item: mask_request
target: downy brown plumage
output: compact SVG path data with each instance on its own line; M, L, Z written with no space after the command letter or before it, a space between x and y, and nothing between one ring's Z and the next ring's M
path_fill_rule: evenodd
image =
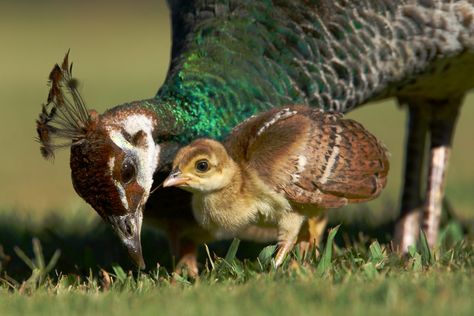
M389 167L388 154L383 144L360 124L350 119L343 119L341 115L301 106L293 106L269 111L245 121L234 129L224 144L210 139L198 139L178 152L173 163L173 169L163 186L177 186L193 193L193 210L198 222L211 231L219 229L237 233L251 224L274 224L278 228L279 250L276 256L276 266L280 265L288 251L292 249L302 225L307 217L316 216L326 209L340 207L347 204L368 201L378 196L386 184Z

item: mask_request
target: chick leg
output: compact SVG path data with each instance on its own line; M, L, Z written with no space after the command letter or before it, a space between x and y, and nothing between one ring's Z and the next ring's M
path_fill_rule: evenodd
M293 247L297 239L299 232L304 221L305 217L297 213L293 212L288 212L279 219L278 224L278 232L279 248L275 257L275 266L278 267L282 264L284 259L288 253Z
M298 245L300 252L304 257L311 249L318 249L315 247L320 245L327 223L327 214L325 211L320 214L309 218L304 225L304 228L300 231L302 231L298 237Z

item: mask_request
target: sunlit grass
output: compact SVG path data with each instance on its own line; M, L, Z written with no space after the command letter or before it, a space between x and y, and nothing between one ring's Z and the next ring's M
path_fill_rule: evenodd
M129 271L116 264L102 268L96 267L83 274L43 270L39 271L34 264L29 267L30 275L25 281L15 280L4 273L0 286L0 314L5 315L44 314L66 314L70 315L106 313L112 315L143 314L198 315L240 315L244 313L255 315L314 314L334 314L379 315L382 309L385 314L415 315L420 314L443 315L448 312L457 315L470 315L474 307L472 296L474 289L472 274L474 270L474 244L454 231L444 231L440 248L434 252L428 250L422 241L418 249L413 248L405 259L392 252L388 246L375 241L357 242L344 246L334 244L331 238L340 233L337 227L332 229L320 256L314 250L304 256L295 250L286 260L281 268L275 269L271 260L274 246L265 247L255 259L238 259L239 245L238 239L231 243L226 253L219 257L209 251L205 256L205 264L198 279L189 279L185 274L181 276L169 273L162 267L143 272ZM23 258L24 261L45 262L49 260L37 246L32 259Z

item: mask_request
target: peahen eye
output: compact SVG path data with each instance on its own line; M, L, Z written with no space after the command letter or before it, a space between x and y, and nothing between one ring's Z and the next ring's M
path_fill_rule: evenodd
M127 184L129 183L135 178L136 174L136 168L134 163L130 160L125 160L123 164L122 163L121 175L121 179L122 183Z
M209 167L208 161L203 159L204 160L201 160L197 161L195 165L195 169L199 172L204 172L208 171Z

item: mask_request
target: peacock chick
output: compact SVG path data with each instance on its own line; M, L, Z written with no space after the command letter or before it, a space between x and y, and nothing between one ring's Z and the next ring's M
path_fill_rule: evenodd
M174 160L172 172L164 181L164 187L175 186L191 192L193 212L198 222L207 229L213 230L222 229L236 234L250 225L273 225L277 226L279 247L275 259L276 266L280 266L286 255L293 247L303 224L308 217L318 216L327 209L340 207L347 204L368 201L377 197L386 185L389 168L388 153L383 144L360 124L351 119L343 119L342 115L302 106L292 106L271 110L250 118L236 127L224 143L209 139L198 139L179 150Z

